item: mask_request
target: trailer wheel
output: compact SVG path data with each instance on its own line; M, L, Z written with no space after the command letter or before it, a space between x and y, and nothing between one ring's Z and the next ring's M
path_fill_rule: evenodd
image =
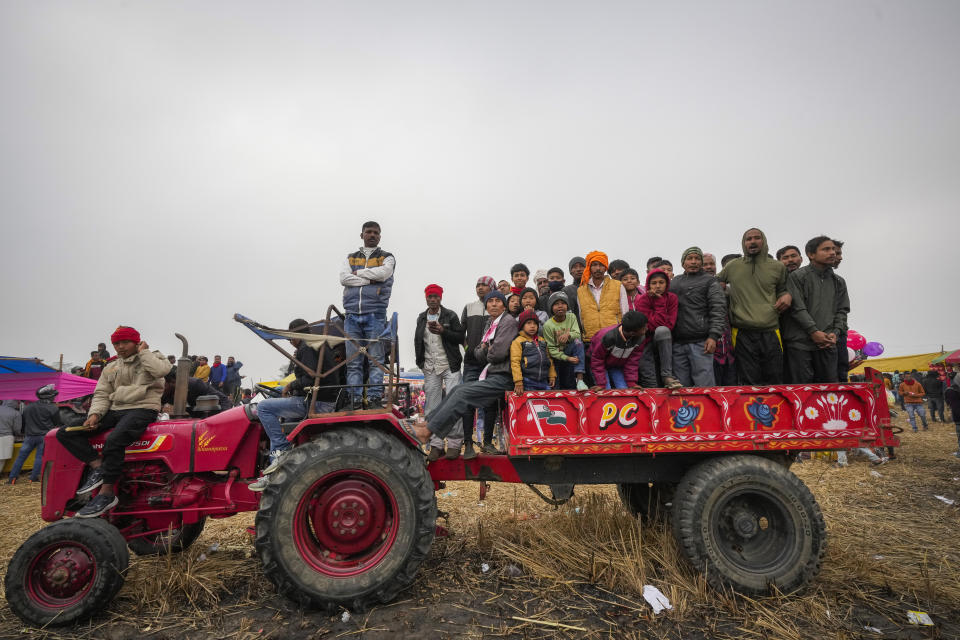
M125 542L117 529L102 519L79 520L67 519L52 524L35 533L22 544L9 563L5 579L5 597L12 611L24 621L35 626L57 626L69 624L88 618L107 606L123 585L129 557Z
M190 547L202 533L206 518L202 517L198 522L184 525L170 530L155 534L133 538L127 541L127 545L139 556L160 555L179 553Z
M673 529L678 542L688 560L706 575L708 581L713 587L729 586L746 595L763 595L773 586L786 593L804 587L819 571L826 548L825 524L818 505L806 485L783 465L756 455L737 455L710 459L692 468L678 485L674 501Z
M676 485L663 483L623 483L617 485L617 491L623 505L631 514L650 522L660 516L669 516L670 510L667 504L672 502Z
M419 454L395 437L372 429L344 428L322 433L315 440L297 447L288 455L263 494L256 520L256 546L267 578L276 585L279 591L298 603L329 609L341 606L357 610L392 600L401 589L412 583L419 567L429 552L435 534L436 504L433 484Z

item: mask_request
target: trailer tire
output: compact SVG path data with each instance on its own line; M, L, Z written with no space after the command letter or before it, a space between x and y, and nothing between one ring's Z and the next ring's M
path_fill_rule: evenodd
M169 533L165 532L141 537L132 538L126 542L130 549L139 556L162 555L180 553L190 547L202 533L207 518L203 517L195 523L183 525L178 529L173 529Z
M746 595L768 594L773 586L786 594L804 587L819 572L826 549L826 532L822 514L812 494L805 484L783 465L756 455L733 455L713 458L692 468L679 483L674 500L673 530L677 540L686 558L705 575L709 583L716 588L727 586Z
M390 602L400 590L412 583L419 567L428 554L435 534L436 503L433 483L418 452L397 437L375 430L348 427L327 431L289 453L263 493L256 519L256 546L267 578L285 595L300 604L330 610L342 606L359 612L374 604Z
M672 505L668 506L672 501L676 485L664 483L637 483L622 483L617 485L617 491L623 505L631 514L646 521L652 521L660 517L669 517Z
M39 627L67 625L88 618L107 606L123 586L125 572L129 562L129 554L124 540L117 529L102 519L66 519L51 524L30 536L15 553L8 566L4 582L6 599L12 611L25 622Z

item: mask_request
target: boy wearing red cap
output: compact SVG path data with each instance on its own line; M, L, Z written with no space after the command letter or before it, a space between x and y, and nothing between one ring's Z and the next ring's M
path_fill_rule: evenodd
M414 339L416 363L424 375L424 413L430 412L439 405L445 394L449 394L461 381L460 369L462 362L460 346L464 341L465 333L457 314L441 305L443 290L439 285L431 284L425 288L427 309L418 316ZM452 459L459 457L463 438L462 421L457 421L446 438L445 458ZM444 452L444 438L434 436L430 442L429 462L437 460ZM468 447L466 457L472 457L472 447Z
M549 356L546 342L539 337L540 319L534 309L526 309L518 317L519 332L510 347L511 370L516 394L520 394L526 391L537 391L548 390L555 385L556 374L552 359Z
M85 429L69 431L64 426L57 431L56 438L73 456L87 464L91 470L76 495L86 495L100 486L100 492L76 513L76 517L85 518L97 517L114 508L118 503L114 487L120 476L126 447L141 437L146 427L157 418L164 386L164 377L172 367L164 355L157 351L149 352L149 346L132 327L120 326L110 337L118 356L104 368L96 386L87 420L82 424ZM111 430L100 457L88 441L89 436Z

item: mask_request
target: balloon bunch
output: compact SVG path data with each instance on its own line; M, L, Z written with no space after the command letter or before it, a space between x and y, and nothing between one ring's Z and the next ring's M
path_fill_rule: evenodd
M880 355L884 352L884 348L882 344L878 342L868 342L864 336L855 330L849 330L847 334L847 344L849 360L851 364L855 362L861 362L869 357L876 357Z

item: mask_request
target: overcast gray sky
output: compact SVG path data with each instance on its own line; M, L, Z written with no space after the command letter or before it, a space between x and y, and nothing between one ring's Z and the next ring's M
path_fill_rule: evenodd
M597 248L637 266L656 253L678 262L682 249L694 244L719 255L739 250L740 235L751 225L765 229L773 249L824 233L847 241L842 271L852 298L851 327L886 345L888 356L959 347L956 250L960 229L960 3L954 2L838 2L286 2L3 2L0 6L0 209L2 216L0 354L79 362L120 323L136 326L151 345L169 353L177 349L174 330L189 336L192 353L236 355L252 378L271 378L284 361L230 317L236 311L276 327L297 316L318 320L329 303L341 304L338 265L358 245L361 222L375 218L398 264L391 308L399 313L406 366L412 366L412 328L429 282L445 287L444 304L460 312L480 274L503 278L514 261L545 269Z

